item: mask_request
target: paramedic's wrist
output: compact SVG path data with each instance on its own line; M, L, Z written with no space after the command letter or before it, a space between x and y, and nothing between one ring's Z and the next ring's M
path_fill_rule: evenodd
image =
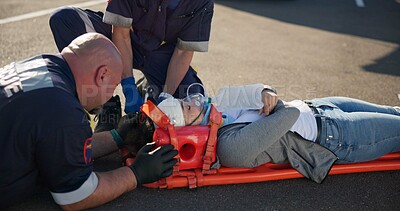
M118 132L114 129L113 129L110 131L112 136L115 143L117 144L118 148L122 148L124 145L123 141L121 137Z
M134 130L134 128L136 128L138 124L138 113L128 113L121 118L116 129L112 130L111 131L112 137L113 135L114 140L117 144L119 148L124 147L126 142L127 137L129 132Z

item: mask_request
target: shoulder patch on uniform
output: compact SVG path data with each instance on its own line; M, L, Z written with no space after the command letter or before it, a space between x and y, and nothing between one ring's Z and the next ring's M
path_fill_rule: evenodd
M88 164L92 162L92 137L91 137L87 139L86 139L84 143L84 160L86 164Z

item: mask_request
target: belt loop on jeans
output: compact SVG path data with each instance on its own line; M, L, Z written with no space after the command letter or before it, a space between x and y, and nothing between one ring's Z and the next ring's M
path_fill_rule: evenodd
M320 143L320 138L322 126L320 114L318 110L313 106L309 103L306 102L306 103L312 111L316 120L317 126L317 135L315 143L316 141L316 143Z

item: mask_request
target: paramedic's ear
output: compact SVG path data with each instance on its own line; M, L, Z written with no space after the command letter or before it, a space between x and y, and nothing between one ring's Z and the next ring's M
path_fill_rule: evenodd
M98 66L95 72L95 84L100 87L104 85L108 85L107 82L107 78L108 70L106 65L101 65L99 66Z

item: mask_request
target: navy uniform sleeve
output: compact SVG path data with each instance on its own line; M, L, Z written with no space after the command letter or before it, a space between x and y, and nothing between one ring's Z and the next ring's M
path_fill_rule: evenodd
M210 0L201 8L194 15L192 19L181 31L178 35L177 44L177 48L182 50L186 50L202 52L207 52L208 50L209 41L211 29L211 24L214 11L214 1Z
M62 205L75 203L84 199L94 192L97 187L98 179L96 175L93 171L91 142L92 140L92 132L86 114L77 102L71 102L73 99L58 92L60 100L51 104L51 108L48 104L46 115L40 119L47 122L41 123L40 135L40 139L37 144L36 157L36 161L43 181L50 191L56 203Z
M112 1L109 1L103 18L103 22L112 25L120 26L121 27L130 28L133 22L133 15L132 8L133 10L132 4L134 4L134 1L128 0L116 0Z

